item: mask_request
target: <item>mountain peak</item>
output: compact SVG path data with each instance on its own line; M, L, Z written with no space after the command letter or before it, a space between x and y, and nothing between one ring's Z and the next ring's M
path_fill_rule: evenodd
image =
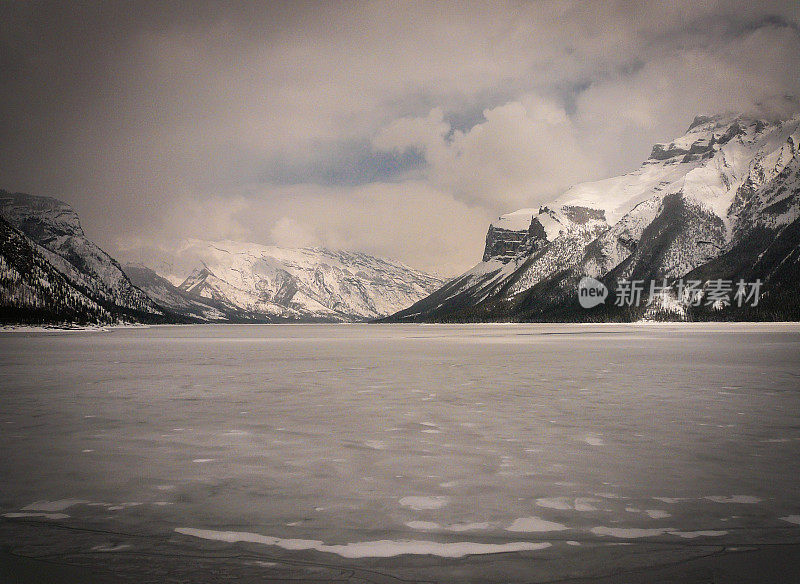
M489 227L483 261L432 295L392 318L396 320L442 321L477 320L547 320L595 318L631 318L635 313L621 313L608 305L603 313L585 314L576 303L575 289L585 275L602 281L612 291L618 281L693 278L760 281L771 287L759 312L727 313L730 318L796 318L800 307L796 300L800 219L800 116L779 118L744 114L696 116L687 132L668 143L656 144L648 161L627 174L573 186L555 200L537 209L523 209L502 216Z
M29 231L36 231L39 224L46 223L49 229L65 234L83 237L84 233L78 215L70 205L60 200L51 197L32 195L24 193L0 190L0 211L11 223L16 225L30 235Z

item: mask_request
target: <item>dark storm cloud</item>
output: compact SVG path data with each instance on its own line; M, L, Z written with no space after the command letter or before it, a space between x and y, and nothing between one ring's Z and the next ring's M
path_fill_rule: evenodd
M424 158L419 152L412 150L386 152L373 149L368 141L356 141L330 145L321 148L312 153L310 158L300 159L280 155L268 161L258 161L253 163L264 165L265 169L255 173L255 181L277 185L289 185L309 182L333 186L354 186L377 182L393 182L417 174L424 164Z
M238 238L267 243L352 247L399 258L414 265L453 273L479 258L486 221L498 213L542 202L573 182L629 170L648 152L650 144L681 132L695 114L727 109L797 110L797 103L780 96L800 93L800 39L797 2L610 2L410 3L16 2L0 6L0 187L60 197L77 207L89 235L116 254L144 246L164 253L182 237Z

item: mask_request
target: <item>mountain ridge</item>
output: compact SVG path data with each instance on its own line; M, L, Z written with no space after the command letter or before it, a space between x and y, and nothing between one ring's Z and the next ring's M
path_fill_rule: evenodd
M729 114L696 117L685 134L669 142L654 145L650 157L631 173L573 186L549 204L505 214L489 225L483 261L426 299L390 317L387 321L454 322L492 320L635 320L644 317L649 307L616 310L607 304L589 311L577 304L577 282L586 275L600 280L612 291L624 280L665 278L674 282L695 272L703 266L750 243L763 254L770 238L776 238L800 217L800 189L798 147L800 143L800 115L779 122ZM771 299L769 286L765 285L765 302L759 310L732 311L730 306L686 310L678 298L672 314L659 314L659 318L687 319L744 318L758 319L799 318L798 300L788 304ZM720 278L742 273L754 278L763 275L738 265L733 271L708 270Z
M334 322L347 322L368 320L392 314L396 306L408 306L442 284L441 280L397 261L373 256L360 252L320 248L287 248L227 240L210 242L194 239L188 241L176 254L186 263L194 263L196 267L178 287L188 293L229 303L251 312L256 311L277 318L298 318ZM179 279L173 274L166 277L173 282Z
M189 240L181 251L195 256L198 267L178 285L143 265L122 265L86 237L77 214L68 204L57 199L0 190L0 217L3 221L0 261L0 306L3 322L45 322L50 319L109 324L119 322L174 323L222 322L243 323L303 322L348 322L363 321L385 316L415 302L440 285L442 281L398 262L361 253L317 248L292 249L229 241L215 242ZM70 301L66 304L50 293L55 287ZM35 270L33 280L25 270Z
M0 190L0 216L15 230L15 234L6 229L3 235L4 240L25 238L25 245L15 248L21 250L34 249L37 255L49 264L48 273L58 273L73 288L102 308L102 312L86 316L89 321L109 323L116 322L180 322L180 318L165 312L145 294L131 283L118 262L97 246L86 237L77 214L67 203L51 197L43 197ZM39 282L38 292L48 297L46 292L50 278ZM15 259L9 255L4 257L8 265L15 264Z

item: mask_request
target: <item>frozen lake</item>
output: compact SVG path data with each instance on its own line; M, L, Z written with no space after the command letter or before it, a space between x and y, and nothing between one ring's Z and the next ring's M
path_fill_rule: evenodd
M143 582L208 574L254 581L447 582L530 582L603 574L728 550L798 542L800 530L800 325L699 324L695 325L252 325L127 328L100 332L0 333L0 542L17 556L46 558L78 566L99 564Z

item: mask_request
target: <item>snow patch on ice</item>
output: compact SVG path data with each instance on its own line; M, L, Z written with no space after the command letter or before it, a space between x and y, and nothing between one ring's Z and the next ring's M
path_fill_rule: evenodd
M514 532L536 532L559 531L568 529L568 527L562 524L541 519L541 518L535 517L517 518L506 530Z
M574 511L585 512L595 511L598 509L592 503L596 502L596 500L589 498L578 498L575 500Z
M75 505L88 503L89 501L78 499L64 499L52 501L42 500L30 504L22 508L23 511L59 512Z
M680 531L673 528L618 528L599 526L591 529L591 532L596 535L627 539L651 537L668 534L686 539L691 539L699 537L716 537L726 535L728 531L714 530L690 531Z
M665 511L656 509L649 509L644 511L649 517L655 519L659 519L666 518L671 516L671 514Z
M602 526L597 526L589 530L596 535L627 539L634 538L651 537L661 535L669 531L669 528L617 528Z
M789 515L791 516L781 517L780 519L787 522L795 524L800 525L800 515Z
M472 555L541 550L551 546L551 543L512 542L501 544L488 544L469 542L442 543L422 540L381 540L332 545L316 540L286 539L245 532L220 531L188 528L183 527L174 529L179 534L200 538L231 543L244 542L275 546L291 551L310 550L335 554L345 558L394 557L401 555L432 555L441 557L456 558Z
M725 535L729 532L725 531L719 530L703 530L701 531L693 531L689 532L675 531L669 531L668 534L672 535L687 539L691 539L699 537L717 537Z
M755 504L759 503L763 500L758 497L746 495L735 495L731 496L706 496L705 499L718 503L747 504Z
M550 497L548 498L539 498L535 500L536 505L547 508L559 510L572 510L582 512L596 511L598 509L592 504L597 500L590 498L576 498L573 502L570 498L564 497Z
M126 550L131 548L132 546L128 544L120 544L116 545L99 545L92 547L90 551L103 552L114 552Z
M690 498L683 498L663 497L653 497L654 500L658 500L666 504L675 504L691 500Z
M488 529L492 525L487 522L476 522L474 523L470 523L454 524L447 527L448 531L459 532L482 530Z
M3 514L3 517L10 518L18 518L39 517L47 519L56 520L69 518L71 515L60 513L54 513L32 512L16 512L12 513L7 513Z
M627 498L620 495L616 493L610 492L599 492L594 494L599 497L601 497L607 499L623 499Z
M440 528L440 525L438 523L425 521L411 521L404 524L412 529L419 530L435 530Z
M449 504L450 502L450 498L446 496L407 496L409 497L404 497L399 500L400 505L409 507L415 510L426 510L439 509Z
M552 509L563 510L571 510L573 506L569 504L565 498L557 497L553 497L551 498L540 498L536 499L535 503L539 506Z

